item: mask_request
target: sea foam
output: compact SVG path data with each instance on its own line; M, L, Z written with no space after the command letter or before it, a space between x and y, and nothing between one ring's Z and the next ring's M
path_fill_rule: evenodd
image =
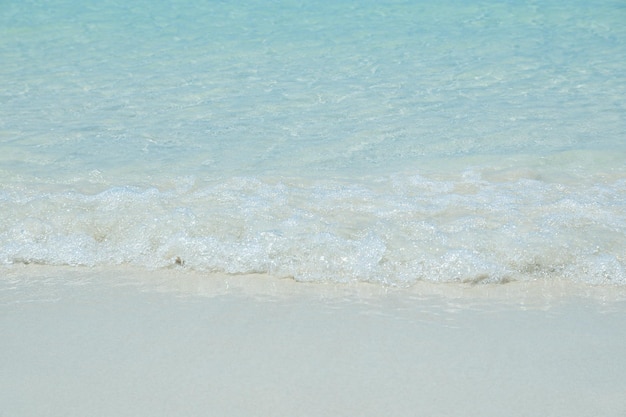
M0 257L5 264L26 263L61 265L110 265L127 264L151 268L177 267L232 273L266 273L309 281L364 281L406 286L419 280L446 282L501 282L536 279L568 279L596 284L626 284L625 234L626 181L620 179L588 184L564 184L525 178L489 182L476 173L467 172L456 178L436 179L418 175L387 177L364 183L332 181L265 181L241 176L212 184L190 181L183 188L173 189L114 187L92 195L69 191L32 194L5 191L0 201L4 215L0 230Z

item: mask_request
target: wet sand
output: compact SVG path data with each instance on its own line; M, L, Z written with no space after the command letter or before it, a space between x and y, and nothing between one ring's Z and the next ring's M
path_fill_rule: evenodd
M310 284L263 276L231 276L200 274L177 270L147 272L121 268L111 269L65 268L27 266L1 269L0 286L0 416L183 416L188 415L283 416L531 416L626 416L626 298L625 289L539 283L512 283L503 285L421 284L405 290L365 284Z

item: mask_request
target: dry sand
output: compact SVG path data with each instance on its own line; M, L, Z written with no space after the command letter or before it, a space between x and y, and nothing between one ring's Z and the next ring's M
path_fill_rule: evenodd
M0 269L0 417L60 416L352 416L626 416L626 291L620 288L575 286L570 283L513 283L502 285L421 284L407 290L363 284L306 284L264 276L226 276L192 273L181 270L145 272L128 269L59 268L29 266Z

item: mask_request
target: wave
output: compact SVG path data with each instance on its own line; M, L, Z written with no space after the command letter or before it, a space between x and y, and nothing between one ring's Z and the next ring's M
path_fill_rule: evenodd
M94 193L71 191L46 192L33 188L16 187L0 189L0 264L26 264L104 266L125 264L148 268L179 268L235 274L260 273L294 277L297 281L359 281L405 286L421 281L446 282L499 282L562 279L593 284L626 285L626 181L623 177L565 183L542 180L527 174L496 178L470 171L451 178L416 175L393 175L360 182L285 180L238 177L207 183L193 179L171 189L127 186L113 187Z

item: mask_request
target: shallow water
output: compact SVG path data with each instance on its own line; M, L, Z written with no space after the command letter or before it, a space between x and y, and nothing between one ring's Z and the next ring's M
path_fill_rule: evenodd
M626 70L626 10L620 1L582 2L400 2L237 2L83 2L57 1L6 2L0 8L0 216L0 262L7 266L21 264L109 266L127 264L149 269L175 267L232 273L267 273L309 281L364 281L406 286L421 280L441 282L497 282L562 279L593 284L626 285L626 140Z

